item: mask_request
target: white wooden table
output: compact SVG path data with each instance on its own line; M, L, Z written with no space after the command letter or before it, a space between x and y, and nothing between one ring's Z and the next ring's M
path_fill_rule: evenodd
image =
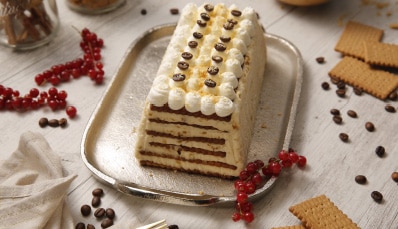
M249 225L231 220L232 208L178 206L127 196L99 183L85 166L80 158L80 144L87 122L117 69L127 48L135 38L153 26L177 21L178 17L170 14L170 8L182 8L181 1L147 1L129 1L121 8L108 14L92 16L78 14L67 8L64 0L57 2L62 25L57 36L50 44L32 51L20 53L4 47L0 48L0 84L25 92L36 86L33 79L36 74L53 65L80 57L79 36L72 26L79 28L87 27L105 40L106 47L102 51L106 79L104 85L96 86L86 77L58 87L68 92L68 102L78 108L78 118L69 121L68 128L39 128L38 121L41 117L56 118L66 117L65 111L53 112L47 109L23 113L0 111L0 159L5 160L17 147L20 135L27 131L35 131L43 134L55 152L61 155L66 173L77 173L78 177L68 191L68 200L75 221L90 221L80 215L80 206L91 202L91 191L98 187L104 188L106 195L102 198L103 206L109 206L115 209L117 216L114 224L132 223L139 226L163 219L182 228L269 228L279 226L299 224L299 220L288 211L289 206L324 193L345 213L362 228L398 228L398 186L390 177L392 172L398 171L398 147L397 143L398 113L389 113L384 110L386 103L366 94L357 97L349 87L346 98L336 97L334 84L331 90L325 92L321 87L321 82L329 81L328 72L342 57L333 49L347 21L354 20L386 30L382 41L398 44L398 30L389 29L389 24L398 22L398 3L394 0L382 1L390 4L384 8L358 0L344 1L332 0L327 4L319 7L303 8L282 5L273 0L237 1L238 6L252 6L259 12L261 21L268 32L284 37L296 45L302 53L305 66L304 82L291 144L300 153L307 157L308 165L304 170L295 168L282 174L272 190L254 204L255 221ZM341 109L344 123L340 125L335 124L329 111L333 108ZM384 195L383 203L377 203L369 196L375 189ZM369 182L365 185L355 184L354 177L359 174L365 175ZM372 121L376 126L376 132L367 132L363 126L366 121ZM386 157L378 158L374 151L380 145L386 148ZM349 133L350 143L343 143L337 135L341 132ZM349 118L345 112L350 109L355 110L359 116L355 119ZM318 64L314 59L321 56L326 58L325 64ZM143 9L147 10L146 16L139 13ZM397 107L398 102L388 101L392 105ZM224 1L229 6L233 1Z

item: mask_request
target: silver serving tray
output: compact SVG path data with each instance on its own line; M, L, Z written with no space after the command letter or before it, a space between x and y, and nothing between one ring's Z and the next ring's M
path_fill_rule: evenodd
M175 28L175 24L160 26L153 28L134 41L126 53L123 60L105 93L89 121L84 133L81 145L81 155L85 164L97 179L128 195L175 204L198 206L232 203L236 201L233 181L190 174L161 169L140 166L134 155L134 148L137 136L136 130L139 124L145 100L163 55ZM282 149L288 149L293 128L302 83L303 63L300 53L296 47L288 41L278 36L266 33L267 51L268 58L262 94L258 110L254 133L248 158L249 161L260 159L265 161L274 156ZM273 177L249 197L255 200L270 190L277 178Z

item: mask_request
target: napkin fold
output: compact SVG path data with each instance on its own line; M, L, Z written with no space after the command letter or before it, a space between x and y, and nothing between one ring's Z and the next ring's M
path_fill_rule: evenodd
M45 139L40 133L26 132L21 135L18 148L7 160L0 163L0 228L42 228L46 229L51 228L74 228L74 223L66 202L67 192L68 188L76 175L64 176L60 157L54 153Z

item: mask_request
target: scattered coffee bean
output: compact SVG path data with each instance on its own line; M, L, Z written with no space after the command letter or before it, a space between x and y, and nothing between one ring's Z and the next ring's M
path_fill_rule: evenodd
M341 133L340 132L339 137L343 142L348 142L349 138L348 134L344 133Z
M369 132L373 132L375 129L375 127L373 123L371 122L367 122L365 123L365 127Z
M337 88L340 89L345 89L346 88L346 84L342 81L339 81L337 84Z
M332 77L330 77L331 81L333 84L338 84L336 83L340 82L340 80Z
M97 196L94 196L92 200L92 203L91 203L93 207L98 207L101 203L101 198Z
M189 47L192 48L196 48L198 45L199 44L195 41L189 41L188 44Z
M388 98L393 101L396 101L398 98L398 93L395 91L391 93Z
M230 42L231 38L232 37L224 36L220 36L220 40L225 43L226 43Z
M75 229L85 229L86 228L84 223L80 222L76 224Z
M113 225L113 220L108 218L106 219L104 219L101 223L101 227L103 228L107 228Z
M59 121L56 119L51 119L48 121L48 125L52 127L59 127Z
M226 48L225 44L221 43L216 43L214 47L216 50L221 52L226 50Z
M359 184L365 184L367 182L367 178L363 175L358 175L355 177L355 181Z
M206 21L209 21L210 19L210 15L204 12L200 14L201 18Z
M205 10L209 12L213 11L214 10L214 6L211 4L206 4L204 7Z
M141 11L141 15L146 15L147 14L147 10L146 9L142 9Z
M323 57L317 57L316 60L317 63L321 64L325 63L325 58Z
M341 124L342 122L342 117L340 116L335 115L334 117L333 115L333 121L337 124Z
M59 126L62 127L66 127L67 125L67 119L65 118L61 118L59 121Z
M392 106L388 104L388 105L385 106L385 110L388 112L393 113L397 112L396 111L395 107Z
M87 229L95 229L95 226L92 224L87 224Z
M241 16L242 12L238 10L232 10L231 13L233 16L237 17Z
M379 203L382 202L383 198L383 195L378 191L373 191L371 194L371 196L374 200L375 201Z
M179 82L184 81L186 76L184 76L186 75L181 73L177 73L173 75L172 79L177 82Z
M115 211L111 208L107 208L105 214L106 212L106 216L110 219L114 219L115 217Z
M391 175L392 180L398 183L398 172L393 172Z
M340 111L337 109L334 108L330 110L330 113L333 115L340 115Z
M362 95L363 92L362 89L355 87L354 86L353 90L355 94L359 96Z
M215 66L210 66L207 70L207 71L210 75L214 75L218 74L219 70L219 68Z
M103 189L99 188L97 188L93 190L92 193L93 196L98 196L99 197L103 196L104 192Z
M321 87L325 90L329 90L330 88L330 86L328 82L322 82Z
M189 68L189 64L187 62L183 61L179 61L177 64L177 67L182 70L185 70Z
M346 90L344 89L338 89L337 88L336 93L339 97L344 98L346 93Z
M377 146L375 150L376 155L381 158L382 157L384 156L385 152L385 148L382 146Z
M193 37L197 39L201 39L203 36L203 34L199 32L194 32L193 35Z
M48 124L48 119L44 117L42 118L40 118L39 122L39 126L42 127L42 128L47 126Z
M91 207L88 205L85 205L81 206L81 212L83 216L88 216L91 212Z
M356 112L352 110L348 110L347 113L347 115L353 118L357 118L357 113Z
M223 61L223 58L220 56L214 55L213 57L212 55L212 60L216 62L217 63L219 63Z
M171 7L170 12L172 15L176 15L179 14L179 9L177 8L172 8Z
M181 57L187 60L192 59L193 56L194 55L188 52L184 52L180 55L183 56Z
M197 20L197 24L201 27L206 27L207 24L206 21L202 20Z
M210 79L206 79L204 82L204 84L208 87L212 88L216 87L216 82L214 80Z
M178 225L170 225L169 224L168 229L179 229Z
M97 208L95 212L94 211L94 216L97 218L101 218L105 216L105 209L103 208Z

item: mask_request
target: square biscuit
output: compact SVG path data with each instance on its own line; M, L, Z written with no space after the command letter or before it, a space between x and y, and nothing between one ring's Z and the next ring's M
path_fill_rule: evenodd
M270 228L272 229L307 229L302 225L293 225L291 226L287 226L275 227Z
M304 201L296 205L290 206L289 211L291 212L297 217L301 220L305 228L310 229L323 229L328 228L351 229L359 229L359 227L346 215L331 202L325 195L321 195Z
M384 33L384 31L380 29L354 21L349 21L346 25L344 30L339 39L335 47L335 50L342 53L343 55L348 56L356 57L360 59L364 59L365 53L362 41L380 41Z
M398 68L398 45L392 44L383 43L374 41L365 41L367 42L363 42L365 53L364 59L366 63L379 66L388 67Z

